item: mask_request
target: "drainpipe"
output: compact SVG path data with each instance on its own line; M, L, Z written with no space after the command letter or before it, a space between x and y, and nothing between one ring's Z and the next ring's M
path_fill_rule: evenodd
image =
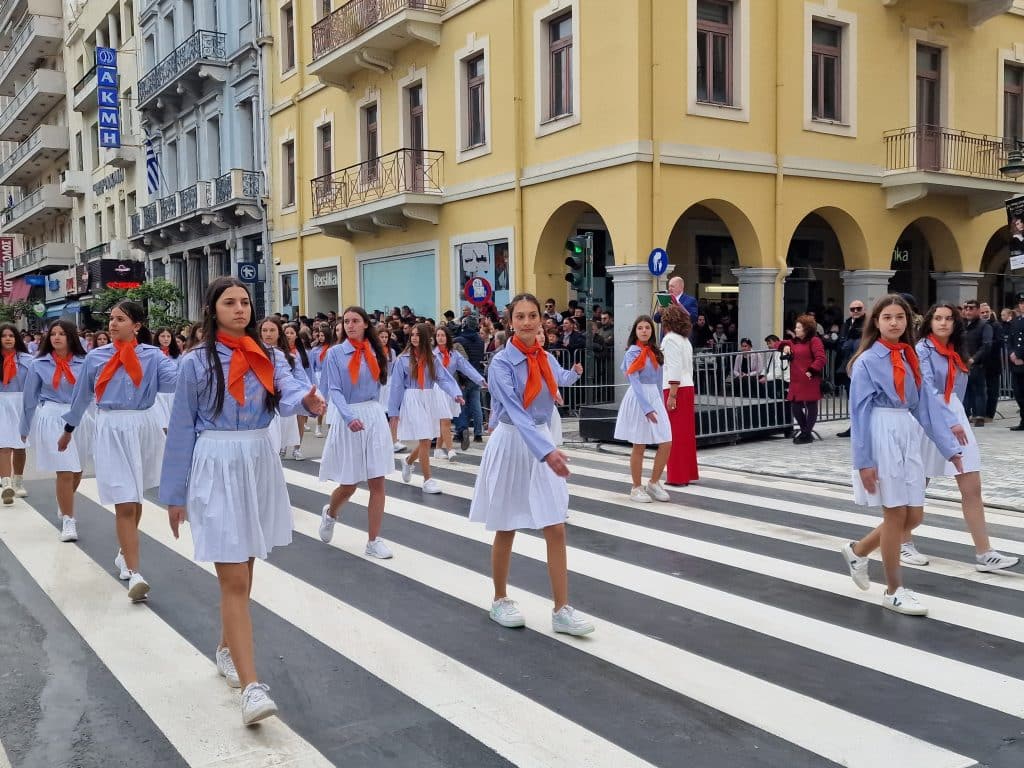
M782 327L784 286L788 271L787 262L787 245L783 240L782 224L783 220L784 184L782 136L783 132L783 109L784 83L782 79L783 66L780 32L783 27L783 0L776 0L776 18L775 43L776 47L775 66L776 93L775 106L775 126L774 149L776 160L774 228L775 250L775 260L780 271L776 279L775 304L773 314L775 318L775 331L781 336Z
M514 111L513 124L514 168L514 236L517 254L516 267L519 285L525 287L527 280L526 264L527 260L524 238L524 221L522 179L523 159L523 98L521 80L522 54L520 48L523 37L521 31L521 0L512 0L513 74L512 78ZM533 290L538 291L535 284Z
M264 265L265 275L264 285L265 315L270 315L274 300L275 275L270 237L268 200L270 184L269 167L269 90L266 74L266 52L270 41L264 41L264 18L263 3L260 3L256 19L257 68L260 103L259 118L254 112L253 119L257 122L260 152L260 166L265 186L262 193L258 197L258 205L262 213L262 252L261 257ZM268 115L264 120L263 115Z

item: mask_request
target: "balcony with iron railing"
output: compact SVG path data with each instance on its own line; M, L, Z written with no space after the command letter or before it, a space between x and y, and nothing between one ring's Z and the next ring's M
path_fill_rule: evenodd
M393 68L394 52L414 42L424 42L437 47L440 43L442 16L446 9L446 0L350 0L312 26L312 61L306 70L325 83L348 88L352 76L360 70L385 71Z
M263 195L262 183L263 179L262 173L240 169L233 169L214 180L214 189L213 206L218 207L236 201L244 201L253 202Z
M75 111L82 112L86 112L97 108L97 92L98 86L96 65L94 65L74 84L73 91L72 106Z
M15 83L31 76L38 68L39 61L48 59L60 54L63 43L63 31L61 27L61 19L48 16L28 15L25 20L13 33L10 47L5 51L0 52L0 96L15 96Z
M12 279L30 272L36 272L49 273L75 265L75 249L73 243L57 243L51 242L39 246L15 256L5 270L5 278Z
M11 23L16 21L27 15L37 15L53 17L60 17L62 13L62 0L0 0L0 50L9 47L12 37Z
M882 184L887 193L887 204L890 209L921 199L930 194L966 196L972 216L1002 208L1007 197L1024 191L1024 184L1002 174L999 169L1007 164L1011 142L998 137L976 134L939 126L921 125L886 132L883 137L885 148L885 169Z
M374 233L380 228L404 228L409 220L421 220L437 224L443 192L443 151L404 148L363 163L356 164L314 179L311 183L313 223L329 235L348 238L355 233Z
M262 193L263 185L263 173L234 169L214 180L200 180L171 195L166 196L150 203L130 217L130 238L143 237L191 219L203 216L210 216L209 224L226 222L221 218L228 204L238 204L245 214L255 219L262 215L255 203Z
M80 257L83 264L87 263L97 258L101 258L110 254L110 242L105 242L81 251Z
M68 125L39 125L31 135L19 144L9 156L0 163L0 186L25 186L33 179L40 175L41 170L67 154L69 147Z
M58 184L47 184L38 188L17 203L0 214L0 231L5 234L20 233L29 233L37 230L41 227L50 225L57 216L66 215L72 207L72 200L61 193Z
M54 70L40 69L28 80L0 113L0 140L17 142L26 139L38 125L41 119L65 99L66 91L65 73Z
M226 37L224 33L200 29L141 78L138 83L138 109L162 108L162 98L184 93L189 85L196 85L208 77L223 83L227 76Z

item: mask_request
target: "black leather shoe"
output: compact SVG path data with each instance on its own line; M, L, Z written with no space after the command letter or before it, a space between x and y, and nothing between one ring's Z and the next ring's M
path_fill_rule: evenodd
M851 435L851 429L848 428L847 430L837 433L836 437L845 438L849 438Z

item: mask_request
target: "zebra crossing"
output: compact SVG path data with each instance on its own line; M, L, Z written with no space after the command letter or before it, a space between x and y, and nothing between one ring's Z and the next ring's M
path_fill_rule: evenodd
M94 481L84 480L78 496L79 545L58 542L51 481L30 481L30 497L0 514L0 593L1 609L6 586L42 624L38 666L56 665L34 703L32 690L15 686L7 708L22 711L21 721L0 716L0 739L14 767L80 765L82 739L110 759L131 748L133 764L209 766L650 766L998 768L1024 765L1024 605L1024 571L987 575L974 571L971 543L954 504L933 504L916 540L933 564L906 570L906 580L931 609L926 620L897 616L880 608L881 564L872 561L873 590L861 593L849 579L837 549L877 520L837 488L709 470L699 485L673 490L671 504L631 504L623 457L571 450L569 559L571 601L598 625L594 635L578 639L552 633L544 538L527 532L516 538L509 590L528 620L526 630L507 630L490 622L490 534L466 519L481 453L475 451L433 469L445 493L436 497L389 477L384 535L396 556L387 562L364 557L367 493L360 489L346 507L330 546L318 540L319 513L332 487L318 482L316 462L286 463L285 474L295 512L295 541L257 566L252 597L258 668L283 713L254 730L240 726L236 696L217 675L212 655L218 641L217 586L212 566L192 562L190 537L172 538L163 508L147 501L141 523L143 571L154 588L149 603L132 607L117 586L112 512L99 504ZM994 548L1024 555L1024 519L997 513L990 518ZM32 616L0 624L0 647L11 648L15 625L30 626ZM70 654L90 673L60 665ZM0 649L0 665L18 664Z

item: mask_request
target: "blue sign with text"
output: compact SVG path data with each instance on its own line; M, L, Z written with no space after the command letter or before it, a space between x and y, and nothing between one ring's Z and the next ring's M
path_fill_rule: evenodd
M119 148L121 144L119 103L118 91L117 56L116 49L105 47L96 47L97 100L99 111L99 145L105 148Z

